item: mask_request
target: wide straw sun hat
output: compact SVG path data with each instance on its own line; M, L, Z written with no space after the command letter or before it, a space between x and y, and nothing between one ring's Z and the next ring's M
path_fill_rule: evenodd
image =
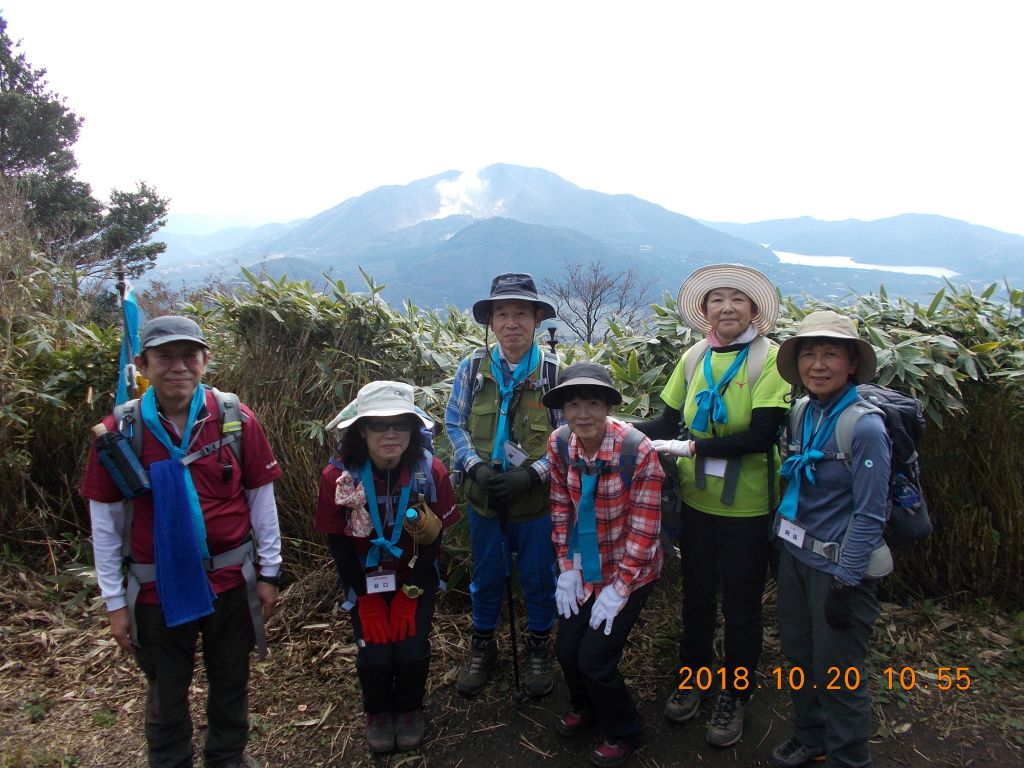
M705 333L710 330L710 325L704 313L704 300L709 292L718 288L729 288L739 290L748 296L758 309L752 320L760 335L768 334L775 326L779 311L779 296L774 284L758 270L739 264L714 264L698 268L687 277L678 294L678 310L684 322L693 329Z

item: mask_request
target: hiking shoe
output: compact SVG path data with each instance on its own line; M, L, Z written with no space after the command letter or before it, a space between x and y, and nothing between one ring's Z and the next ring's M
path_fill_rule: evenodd
M697 715L703 702L714 695L714 690L702 690L694 688L689 690L680 690L676 688L666 702L664 713L665 718L673 722L683 722L691 719Z
M400 713L395 716L395 739L397 747L400 751L409 751L418 748L423 739L425 727L423 709L418 709L408 712Z
M798 768L814 762L824 761L826 757L823 749L819 747L811 747L803 743L794 736L784 743L776 747L771 754L771 764L779 768Z
M395 726L392 712L374 714L366 713L366 738L370 750L375 753L384 753L392 751L395 747Z
M474 640L472 646L469 658L465 661L459 671L457 683L457 690L461 695L469 697L475 696L483 690L497 662L497 644L493 638L485 641Z
M552 659L550 649L550 643L546 641L538 644L527 643L526 654L526 666L524 678L524 686L528 694L532 697L540 697L549 693L553 687Z
M706 733L706 741L713 746L720 747L729 747L739 742L742 736L745 701L739 698L735 692L727 690L722 690L718 697L710 723Z
M247 754L243 754L239 758L232 762L226 764L225 768L261 768L261 764L253 757Z
M633 751L633 747L627 740L611 739L606 739L594 749L590 756L590 760L593 764L602 768L608 768L621 765L627 761Z
M592 723L595 717L592 710L584 709L578 712L570 711L562 715L556 722L556 731L564 737L573 737L578 735L587 729Z

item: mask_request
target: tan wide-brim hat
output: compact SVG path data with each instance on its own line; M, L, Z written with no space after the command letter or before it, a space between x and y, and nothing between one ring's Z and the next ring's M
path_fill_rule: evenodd
M328 430L335 428L345 430L362 417L382 417L406 414L415 415L426 429L433 429L433 421L419 408L414 404L413 387L406 383L386 380L369 383L360 389L355 400L349 403L327 426Z
M706 333L712 328L704 313L704 301L709 292L718 288L729 288L741 291L748 296L758 309L751 321L762 336L775 327L779 311L779 296L774 284L758 270L739 264L715 264L698 268L687 277L678 294L678 310L684 322L695 330Z
M796 386L802 386L797 359L798 347L802 339L841 339L856 342L859 355L858 365L854 375L857 384L871 382L876 375L877 357L872 345L859 337L854 320L831 310L823 310L810 313L800 323L796 333L782 343L777 354L776 365L781 376L788 382Z

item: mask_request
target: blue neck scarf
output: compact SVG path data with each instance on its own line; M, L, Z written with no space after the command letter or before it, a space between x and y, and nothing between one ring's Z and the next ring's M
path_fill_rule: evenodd
M190 443L192 430L199 412L205 402L205 387L198 385L192 398L187 422L179 445L175 446L171 438L158 415L156 397L154 388L148 388L141 400L141 413L144 424L170 454L170 460L179 462L188 455L188 448ZM207 559L209 555L206 538L206 531L198 496L187 465L183 470L184 482L197 543L202 557ZM154 498L159 494L159 490L154 484L153 489Z
M703 373L707 388L698 393L695 397L697 410L692 420L691 427L693 431L707 433L709 428L709 422L720 424L728 424L728 415L722 394L730 382L739 371L748 355L749 346L744 346L718 383L714 381L711 362L712 350L708 349L704 356L703 365Z
M217 598L210 585L203 560L208 557L205 526L199 501L189 470L181 461L186 456L197 414L205 401L205 390L200 384L194 394L180 445L175 446L158 415L154 388L147 390L141 401L141 411L144 424L170 454L170 458L149 465L153 506L153 541L157 591L167 627L178 626L214 613L213 600Z
M411 488L411 481L401 488L397 514L391 508L391 497L388 495L387 504L392 513L393 529L389 540L384 534L384 527L381 520L372 471L371 461L367 460L360 471L360 479L364 489L367 505L376 536L371 539L371 547L367 554L366 567L371 568L377 567L385 550L395 559L401 558L403 551L397 544L403 529L402 523L408 506Z
M498 346L493 347L490 354L491 368L502 399L491 455L491 463L501 463L503 469L507 470L507 461L504 451L504 445L510 435L508 414L515 389L528 378L534 368L541 363L540 347L535 342L513 371L511 380L506 381Z
M781 467L780 476L788 480L788 486L779 508L779 514L790 520L796 520L802 478L805 477L811 484L815 484L815 463L826 456L822 449L833 433L841 413L858 399L856 386L850 385L845 394L833 405L824 421L814 433L810 402L805 409L801 437L801 453L789 457Z
M604 460L596 460L595 467L592 471L580 460L577 465L580 472L581 488L581 496L576 510L577 518L569 544L570 553L580 552L584 582L601 585L602 579L596 520L596 491L601 469L604 465Z

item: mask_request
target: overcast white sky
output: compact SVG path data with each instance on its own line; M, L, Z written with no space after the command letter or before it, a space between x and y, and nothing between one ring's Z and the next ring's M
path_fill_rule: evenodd
M382 184L402 184L449 169L472 170L498 161L545 168L586 189L633 194L695 218L742 222L809 215L824 219L877 218L908 212L935 213L1024 235L1024 44L1024 5L1014 0L899 0L846 2L773 0L682 2L368 0L364 2L292 2L0 0L10 35L85 123L76 151L82 177L101 195L144 178L172 200L173 214L205 213L257 222L309 216Z

